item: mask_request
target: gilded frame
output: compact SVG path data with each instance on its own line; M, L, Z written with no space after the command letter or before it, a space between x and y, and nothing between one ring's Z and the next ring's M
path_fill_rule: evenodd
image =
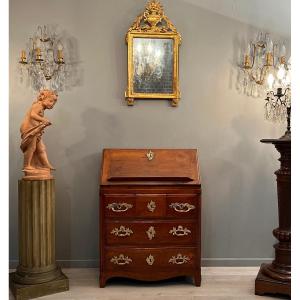
M127 89L125 93L125 97L128 105L133 106L135 99L167 99L172 101L172 106L177 106L180 98L179 79L179 47L181 43L181 37L174 26L164 13L162 6L157 0L150 0L147 5L144 13L137 17L137 18L127 33L126 38L126 42L128 45L128 78ZM172 93L160 93L134 92L134 69L133 46L135 38L156 39L173 39L173 63L172 86Z

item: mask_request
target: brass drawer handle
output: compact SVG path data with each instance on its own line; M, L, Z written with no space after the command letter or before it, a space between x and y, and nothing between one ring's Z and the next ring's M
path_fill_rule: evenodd
M175 264L179 265L187 263L190 259L189 257L184 255L183 257L183 255L179 253L175 258L175 256L171 256L173 257L169 259L169 263Z
M119 265L123 265L130 264L132 261L132 259L127 256L123 255L125 254L120 254L119 257L115 256L113 258L112 257L110 261L115 264Z
M153 255L152 257L151 253L146 259L147 264L149 265L153 265L153 264L155 260Z
M125 226L120 226L119 230L118 228L114 228L111 232L111 234L116 236L123 237L129 236L134 233L133 232L130 228L125 228Z
M179 225L178 228L174 227L169 232L170 234L175 235L181 237L179 236L184 236L189 234L192 232L187 228L183 228L183 226Z
M107 205L107 207L108 209L113 211L114 212L124 212L133 207L133 206L134 205L130 204L124 202L122 203L111 203Z
M195 206L188 203L181 203L175 202L177 203L171 203L169 206L169 207L174 209L176 212L185 213L190 211L191 210L195 209Z
M154 211L156 207L156 203L152 200L147 204L147 207L150 212L154 212Z
M156 232L153 226L150 226L148 230L146 232L147 235L150 241L151 240L155 237Z

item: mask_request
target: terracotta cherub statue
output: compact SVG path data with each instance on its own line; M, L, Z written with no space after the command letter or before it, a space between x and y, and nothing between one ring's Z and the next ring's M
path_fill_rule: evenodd
M51 174L51 170L55 170L49 162L45 146L42 140L42 136L46 127L51 125L50 121L44 117L44 113L45 109L52 109L57 101L57 94L53 91L44 89L40 92L35 102L33 102L31 107L26 114L20 128L21 136L22 141L20 147L24 154L24 162L23 171L25 174L24 179L35 180L49 179L53 178Z

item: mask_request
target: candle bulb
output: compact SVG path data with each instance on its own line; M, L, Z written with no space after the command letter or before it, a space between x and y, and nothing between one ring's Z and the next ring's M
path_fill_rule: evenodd
M26 54L25 50L22 50L21 53L21 59L27 60L26 59Z
M57 44L57 59L58 63L62 64L64 63L63 50L63 46L61 42L59 41Z
M36 49L41 48L41 43L40 38L36 38L35 45Z
M252 45L248 44L244 58L244 68L247 69L251 68L251 46Z
M247 53L245 54L250 56L251 54L251 46L252 45L248 44L246 52Z
M280 82L284 79L285 75L286 74L285 69L283 65L281 65L278 70L277 74L277 78L278 78Z
M27 51L23 50L21 52L20 63L25 64L27 63L26 52Z
M256 42L260 44L261 42L262 44L263 38L263 33L261 32L259 32L258 36L257 34L257 38Z
M63 46L61 42L59 40L57 44L57 49L59 50L63 50Z
M267 39L266 48L266 57L265 66L272 66L273 64L273 44L272 40L268 37Z
M280 51L280 56L279 61L280 59L280 64L285 64L286 62L286 48L284 44L282 44Z
M291 73L287 72L285 78L284 86L285 85L287 88L289 86L291 82L290 74Z
M36 61L43 61L42 57L41 48L41 41L39 37L37 37L34 44L36 53Z
M36 61L43 61L42 56L41 49L37 47L36 50Z
M269 39L267 43L266 51L269 53L273 52L273 43L271 39Z
M48 41L49 40L48 33L48 26L44 25L42 32L42 40L44 41Z
M273 74L270 73L268 76L268 79L267 79L269 87L269 90L272 90L273 88L273 84L275 79L273 75Z
M62 50L58 50L58 60L60 60L58 61L63 60L63 51Z
M280 52L280 56L283 57L281 56L286 56L286 48L284 44L282 44Z

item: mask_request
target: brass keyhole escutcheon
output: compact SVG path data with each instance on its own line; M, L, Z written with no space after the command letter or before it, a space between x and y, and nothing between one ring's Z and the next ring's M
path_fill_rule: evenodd
M156 207L156 205L154 201L152 199L147 205L147 207L150 212L154 212L154 211Z
M151 240L155 237L156 232L153 226L150 226L148 230L146 232L147 235L150 241Z
M146 154L146 156L148 160L148 161L152 161L153 160L155 156L154 151L153 153L150 149Z
M155 261L154 256L150 254L146 259L147 264L149 265L153 265L154 261Z

